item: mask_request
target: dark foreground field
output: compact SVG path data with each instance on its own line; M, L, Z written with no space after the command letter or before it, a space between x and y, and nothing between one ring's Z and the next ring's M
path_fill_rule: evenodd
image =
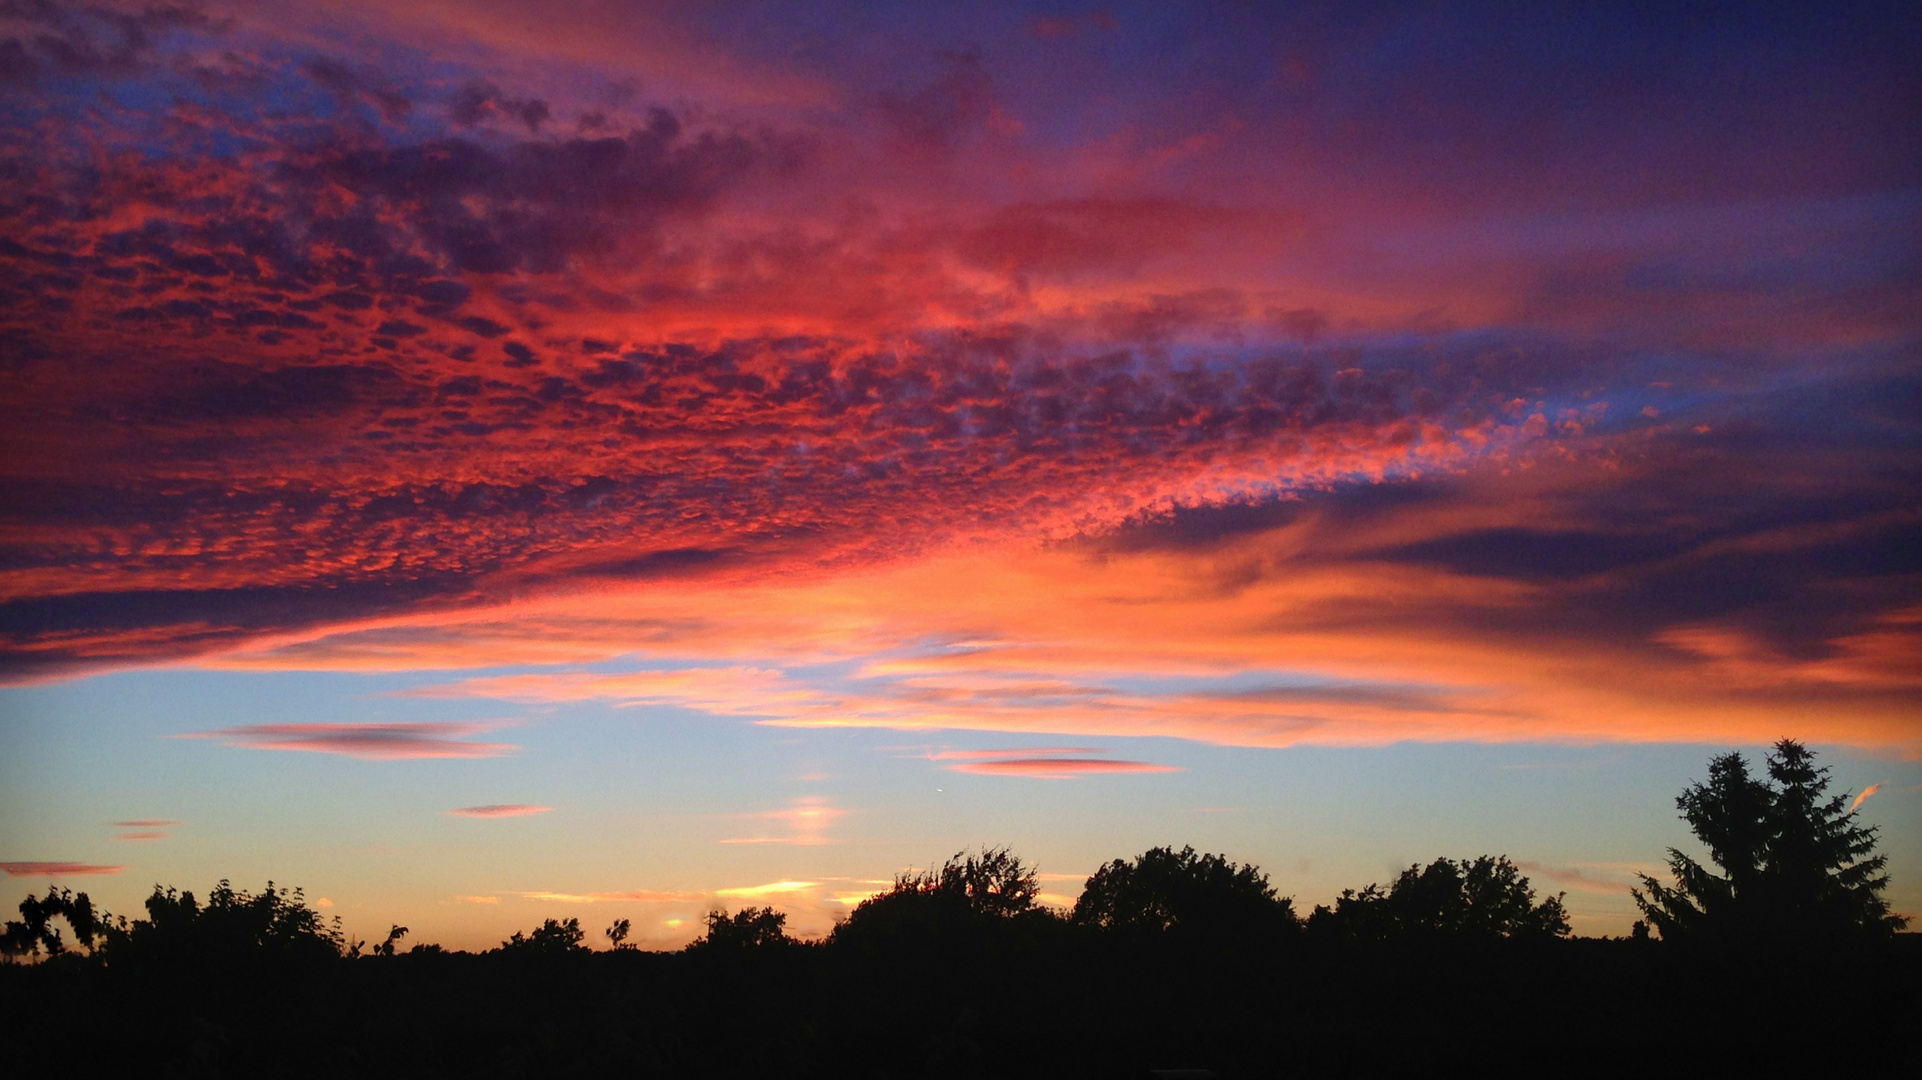
M1741 1068L1762 1075L1842 1071L1871 1075L1911 1055L1922 1004L1922 943L1912 933L1855 953L1690 954L1658 941L1602 940L1364 945L1300 939L1256 944L1114 936L1043 918L1016 918L870 944L781 944L682 951L419 953L352 958L182 957L156 964L103 965L73 954L31 966L0 966L0 1004L9 1073L16 1076L339 1076L506 1077L510 1076L1057 1077L1147 1076L1154 1069L1209 1069L1221 1077L1379 1075L1409 1072L1674 1076Z

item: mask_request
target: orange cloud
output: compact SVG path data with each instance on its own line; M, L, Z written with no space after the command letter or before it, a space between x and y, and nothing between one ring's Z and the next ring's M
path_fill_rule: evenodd
M1853 813L1858 809L1870 798L1878 793L1882 787L1882 783L1878 782L1868 786L1853 799L1849 807L1849 812Z
M610 902L661 903L694 901L701 899L704 894L696 892L670 892L646 890L618 892L569 893L545 891L519 893L525 899L555 902L588 904Z
M1763 641L1767 627L1710 632L1695 624L1647 625L1632 611L1605 608L1636 585L1633 565L1575 577L1503 576L1424 560L1458 538L1546 536L1578 527L1550 494L1582 467L1541 465L1522 482L1505 480L1491 491L1346 519L1309 503L1266 524L1191 545L980 545L846 570L721 579L538 598L474 616L425 616L284 643L224 661L231 664L357 669L456 668L564 647L574 659L706 657L728 665L616 673L552 671L458 680L409 691L424 696L686 707L786 726L975 730L1091 737L1169 736L1230 745L1378 744L1402 740L1604 739L1763 742L1784 735L1876 746L1915 747L1913 676L1897 659L1918 640L1914 618L1897 613L1828 642L1829 659L1801 659ZM1652 565L1651 574L1684 575L1720 556L1687 552ZM853 663L845 675L799 674L797 667ZM1864 665L1866 637L1890 660Z
M818 888L820 883L810 881L782 880L761 885L719 889L714 892L715 896L732 899L744 899L755 900L800 894Z
M116 834L116 839L129 842L146 842L162 840L169 838L169 833L162 831L133 831Z
M835 820L844 815L845 811L832 806L825 797L809 796L795 799L791 809L743 815L747 817L783 822L789 829L789 835L727 838L718 842L725 844L776 844L806 846L815 846L831 843L825 833Z

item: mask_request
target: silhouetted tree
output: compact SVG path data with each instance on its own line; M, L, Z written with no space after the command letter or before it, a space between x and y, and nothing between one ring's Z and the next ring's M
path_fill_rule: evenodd
M559 921L550 918L526 936L517 931L495 951L503 953L532 956L555 956L588 952L587 948L583 943L585 935L577 917Z
M1005 848L985 848L974 854L959 851L939 868L898 875L891 889L862 902L834 932L834 940L947 936L950 944L960 940L953 936L968 927L1030 917L1053 918L1035 904L1040 885L1035 871Z
M1676 884L1669 888L1646 874L1633 896L1647 920L1664 939L1732 943L1762 939L1828 940L1885 937L1906 926L1906 920L1891 913L1880 892L1887 886L1886 857L1874 854L1877 827L1857 824L1846 793L1827 798L1828 768L1814 766L1814 755L1797 741L1782 739L1766 759L1767 780L1754 777L1739 752L1711 759L1708 783L1694 783L1677 798L1677 807L1722 873L1717 875L1674 848L1669 849L1669 865Z
M1333 908L1317 905L1307 924L1314 935L1357 941L1386 941L1404 939L1553 939L1570 933L1561 893L1537 903L1528 879L1505 857L1482 856L1469 862L1440 858L1426 867L1411 865L1386 889L1375 883L1360 891L1344 890Z
M18 907L23 920L6 922L0 933L0 955L24 955L37 956L43 947L50 956L60 955L67 950L60 929L50 924L53 918L65 918L79 944L91 951L97 936L101 935L109 921L104 914L96 912L88 895L50 886L46 898L36 898L30 893Z
M409 933L409 928L394 924L383 942L374 948L373 955L377 956L388 957L395 955L396 947L399 941Z
M983 848L978 854L957 853L946 861L940 869L898 877L893 891L908 891L955 898L981 914L1005 917L1031 910L1039 893L1038 874L1005 848Z
M634 946L627 944L626 940L631 932L631 920L626 918L619 918L612 923L603 932L610 942L611 946L614 950L625 950L634 948Z
M1087 881L1070 917L1075 923L1113 929L1246 934L1282 934L1299 928L1291 898L1280 897L1257 867L1239 865L1218 854L1198 854L1191 848L1157 847L1146 852L1131 862L1117 859L1100 868Z
M785 931L786 915L768 907L749 907L730 915L724 910L710 911L706 917L707 934L688 945L689 950L741 950L795 944Z
M145 903L149 919L104 926L103 954L110 964L125 960L159 964L194 962L226 963L256 960L315 962L341 958L347 947L337 919L330 923L306 903L301 889L276 888L271 880L259 894L236 890L224 879L211 890L203 907L192 893L156 887Z

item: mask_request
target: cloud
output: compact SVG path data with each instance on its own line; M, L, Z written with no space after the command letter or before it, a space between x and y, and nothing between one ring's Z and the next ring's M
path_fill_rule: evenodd
M12 877L52 877L117 874L124 870L124 866L99 865L71 862L27 862L0 862L0 870Z
M525 816L551 812L553 808L529 804L491 804L461 808L447 811L449 815L480 818L492 818Z
M464 903L490 905L497 905L501 902L498 896L473 895L471 896L458 896L454 898L455 902Z
M1026 755L1036 757L1054 757L1099 754L1107 752L1101 749L1084 747L1023 747L1019 748L976 750L956 750L944 749L916 755L934 761L964 761L1007 757L1011 755Z
M1044 757L988 760L965 762L947 766L952 771L990 775L1021 776L1038 779L1071 779L1082 775L1117 773L1152 773L1181 771L1178 767L1159 765L1147 762L1111 759Z
M1532 877L1553 886L1580 893L1616 895L1625 894L1637 884L1639 875L1662 877L1666 871L1664 864L1635 862L1615 863L1586 863L1570 865L1552 865L1520 859L1515 865Z
M1865 802L1880 791L1883 785L1879 782L1867 786L1853 799L1849 807L1849 812L1852 813L1859 809Z
M820 883L810 881L783 880L761 885L720 889L715 891L714 895L721 898L755 900L803 893L818 887Z
M217 739L228 745L255 749L318 752L376 760L435 758L483 758L503 756L519 748L510 744L471 741L461 737L490 730L497 725L458 722L409 722L401 723L283 723L247 725L184 735L178 737Z
M130 819L132 820L116 821L110 824L119 827L138 829L150 829L167 828L182 825L181 821L169 819Z
M1159 765L1146 762L1087 756L1108 753L1100 749L1081 747L1026 747L1000 750L944 750L923 755L930 760L954 762L943 767L953 771L988 775L1021 776L1038 779L1072 779L1080 775L1113 773L1144 773L1183 771L1176 767Z
M836 819L844 815L846 811L832 806L824 796L806 796L795 799L791 807L785 810L739 815L750 818L782 822L789 830L788 835L725 838L718 842L725 844L765 844L815 846L833 843L825 834Z
M545 901L568 903L632 902L641 903L686 902L701 899L704 894L696 892L671 892L648 890L637 890L621 892L597 892L580 894L542 891L521 893L522 898Z
M116 839L129 842L147 842L168 839L170 834L163 831L132 831L116 834Z
M1859 22L1783 14L1732 30L1679 29L1652 55L1645 15L1609 15L1578 54L1529 19L1493 26L1401 11L1380 31L1419 44L1385 67L1373 36L1333 32L1286 10L1177 35L1223 75L1200 99L1152 73L1121 93L1073 52L1095 39L1014 34L983 50L944 53L953 23L919 24L879 63L835 39L775 57L714 46L735 39L693 8L541 19L514 0L482 12L290 10L231 29L188 10L28 5L6 29L9 198L0 209L0 459L0 679L22 682L153 663L400 670L572 666L485 682L444 675L436 694L686 708L789 725L981 730L1086 740L1153 734L1241 745L1446 739L1814 737L1912 750L1922 666L1922 520L1913 509L1918 282L1906 241L1920 217L1901 68ZM466 40L431 66L316 56L343 32L364 41ZM507 750L441 730L414 748L465 756ZM1719 91L1681 96L1656 68L1686 61ZM642 56L648 95L600 74ZM1659 170L1612 168L1628 142L1663 158ZM1101 48L1146 48L1141 28L1112 24ZM1497 58L1487 79L1458 78L1467 54ZM232 741L291 746L303 736L259 731ZM1430 113L1361 105L1418 99Z

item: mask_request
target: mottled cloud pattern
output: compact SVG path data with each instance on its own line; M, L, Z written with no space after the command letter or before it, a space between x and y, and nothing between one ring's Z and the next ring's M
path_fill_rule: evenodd
M1922 662L1922 357L1917 356L1922 158L1899 103L1913 100L1913 19L1877 8L1854 19L1670 26L1661 51L1633 14L1599 19L1588 44L1395 9L1359 28L1279 12L1194 31L1224 77L1203 95L1161 94L1143 10L1057 34L1024 17L947 26L885 66L852 61L860 36L769 53L687 13L647 14L687 57L635 43L644 72L620 70L603 43L555 29L508 43L480 9L279 11L22 4L0 17L0 378L0 675L17 682L157 662L367 668L564 664L530 674L441 680L427 695L684 707L775 723L1186 736L1238 743L1406 738L1747 736L1798 717L1832 738L1914 747ZM496 756L472 724L255 724L206 734L234 745L395 758ZM955 763L970 771L1048 777L1164 768L1096 756L1029 755ZM1660 170L1602 169L1630 145L1663 157ZM402 45L419 25L473 49ZM949 590L927 575L963 565L977 576ZM1422 42L1390 65L1369 42ZM824 835L798 818L769 842ZM341 29L391 46L348 51ZM574 666L639 655L623 672Z

